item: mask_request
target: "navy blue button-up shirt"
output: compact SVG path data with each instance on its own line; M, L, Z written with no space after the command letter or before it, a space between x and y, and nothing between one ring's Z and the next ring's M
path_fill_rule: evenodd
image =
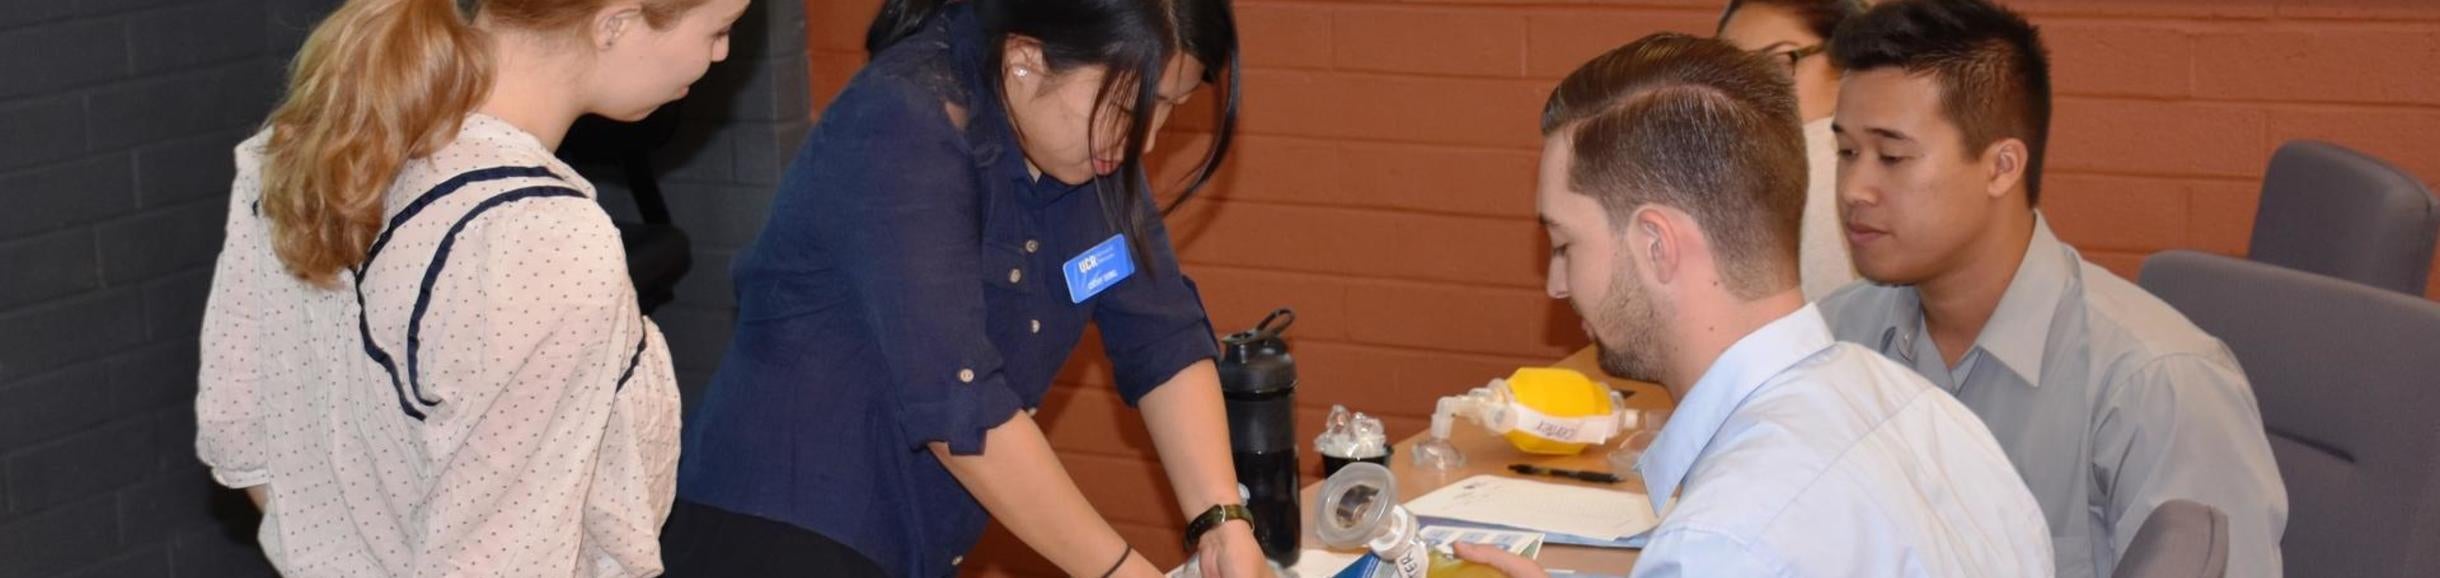
M924 446L943 441L956 454L980 453L986 432L1039 402L1090 321L1099 327L1123 399L1132 404L1188 366L1217 354L1210 326L1191 281L1182 275L1159 217L1147 208L1143 264L1135 274L1082 303L1073 303L1060 268L1065 261L1115 234L1093 188L1031 177L992 85L984 80L985 43L965 4L953 4L917 34L878 55L827 109L787 171L764 230L734 265L740 316L734 339L701 405L686 423L679 491L686 500L808 528L852 547L898 576L945 576L986 527L987 513Z

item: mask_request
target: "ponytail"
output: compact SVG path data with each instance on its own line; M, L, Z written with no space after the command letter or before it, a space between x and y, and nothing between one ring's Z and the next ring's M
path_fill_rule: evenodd
M865 43L868 56L878 56L883 50L916 33L922 24L943 7L945 0L883 0L883 4L873 23L869 26Z
M381 226L386 190L406 161L430 155L453 139L462 121L489 94L492 65L488 40L459 13L455 0L349 0L313 30L293 64L285 98L266 124L272 132L266 150L261 213L270 219L274 251L293 276L327 287L340 270L358 265Z

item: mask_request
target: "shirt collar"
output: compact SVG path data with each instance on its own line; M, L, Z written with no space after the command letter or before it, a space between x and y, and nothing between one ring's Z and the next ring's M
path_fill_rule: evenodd
M1644 477L1655 512L1662 511L1713 438L1738 407L1770 379L1806 359L1831 347L1835 340L1817 306L1809 305L1778 319L1739 339L1720 355L1679 402L1665 426L1636 467Z
M2050 326L2062 298L2079 274L2073 264L2078 258L2055 235L2037 210L2033 234L2006 291L1969 352L1983 351L2036 388L2041 382ZM1915 364L1916 343L1925 327L1919 289L1904 286L1892 316L1882 331L1878 350L1885 354L1893 354Z
M581 173L561 160L551 148L544 145L538 137L502 119L480 112L468 113L461 123L455 142L471 142L485 138L508 141L531 151L550 172L589 198L599 196L589 181L581 178Z
M2037 211L2034 232L2017 271L1993 314L1976 339L1976 347L1988 352L2000 362L2023 377L2026 383L2039 388L2050 327L2061 300L2076 273L2071 264L2074 260Z

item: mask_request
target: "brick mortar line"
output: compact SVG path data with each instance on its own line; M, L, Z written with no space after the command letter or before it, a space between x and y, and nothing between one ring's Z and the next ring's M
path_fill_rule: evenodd
M1517 152L1539 153L1542 149L1538 143L1530 146L1524 145L1492 145L1457 143L1422 140L1403 140L1388 138L1353 136L1321 136L1283 132L1259 131L1252 131L1240 126L1238 136L1254 136L1266 138L1293 138L1317 141L1330 141L1342 143L1448 147L1453 148L1480 147L1486 150ZM1520 123L1520 127L1530 127L1530 125ZM1538 133L1538 127L1533 132ZM1474 142L1481 142L1480 138Z
M1527 215L1511 215L1450 211L1364 204L1341 204L1314 202L1286 201L1271 199L1233 198L1223 195L1206 196L1200 193L1188 204L1189 208L1199 200L1223 205L1236 204L1260 206L1334 209L1387 214L1427 216L1500 222L1509 224L1520 223L1533 224L1538 223L1536 217ZM1519 183L1520 198L1530 191L1530 183Z
M92 161L98 158L130 151L114 151L92 152L80 156L42 162L6 169L0 169L0 178L8 177L64 168L77 164ZM0 106L7 106L6 102L0 100ZM130 165L134 160L130 158Z
M2328 24L2364 25L2376 28L2405 28L2440 24L2440 10L2433 10L2431 16L2413 17L2341 17L2280 14L2275 7L2266 16L2145 13L2115 15L2104 12L2071 9L2064 12L2037 10L2026 15L2037 26L2054 22L2085 24L2121 24L2147 26L2179 25L2208 27L2214 32L2225 32L2235 27L2252 26L2271 26L2280 31L2291 31L2311 28L2303 25Z
M2235 106L2254 107L2265 112L2362 112L2385 113L2427 113L2440 115L2440 103L2336 101L2332 100L2273 100L2197 95L2193 94L2174 96L2061 92L2055 95L2054 101L2081 101L2105 103L2137 103L2179 105L2206 105L2216 108Z
M1530 293L1536 296L1543 296L1540 290L1523 284L1513 285L1502 285L1471 281L1419 279L1400 277L1385 277L1306 271L1259 266L1239 265L1188 259L1184 261L1190 274L1194 272L1214 269L1244 272L1253 272L1338 281L1357 281L1386 284L1408 288L1448 289L1452 288L1502 292Z
M164 135L154 139L143 140L127 144L104 148L92 148L91 138L85 138L88 149L78 160L88 160L94 157L120 153L133 154L146 147L157 145L225 132L246 129L248 137L252 134L252 130L259 127L259 121L250 121L243 123L235 123L224 126L214 126L196 129L191 132L183 132ZM85 106L81 113L91 116L89 106ZM84 127L88 133L92 128L88 125ZM131 185L138 184L131 177ZM233 148L236 143L231 143ZM79 136L91 136L87 134Z
M2073 177L2096 177L2122 179L2135 179L2161 181L2172 181L2188 183L2201 182L2212 184L2232 184L2259 185L2263 179L2259 177L2247 177L2220 175L2136 172L2102 169L2062 168L2046 169L2046 177L2068 176Z
M1261 140L1278 140L1295 141L1311 144L1367 144L1391 147L1433 149L1442 152L1459 152L1493 154L1508 153L1530 153L1538 156L1541 151L1538 147L1530 149L1502 147L1491 145L1381 141L1352 141L1344 138L1278 134L1253 134ZM1200 136L1208 131L1194 130L1195 136ZM1247 143L1240 138L1235 144L1242 146ZM1239 136L1247 136L1241 132ZM1185 136L1174 134L1170 136Z
M66 444L78 437L139 423L158 421L163 411L144 411L121 415L91 427L84 428L56 437L23 445L0 452L0 462L14 463L20 457L44 450L53 449ZM36 514L51 508L45 508L41 510L33 510L22 513L29 516ZM118 486L110 489L122 489L126 486ZM158 463L153 469L157 471ZM12 501L16 497L12 493Z
M1530 84L1537 88L1548 88L1544 85L1555 86L1560 77L1539 78L1527 73L1514 76L1489 76L1454 73L1441 73L1386 71L1366 69L1342 69L1334 67L1328 70L1290 69L1264 67L1246 68L1248 72L1282 71L1307 72L1330 72L1341 78L1352 78L1370 80L1421 79L1432 80L1461 80L1488 83L1520 85Z

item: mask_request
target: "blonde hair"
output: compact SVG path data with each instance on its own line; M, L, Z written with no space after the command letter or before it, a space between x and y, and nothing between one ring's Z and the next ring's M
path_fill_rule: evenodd
M454 0L349 0L314 28L292 65L285 98L266 123L271 132L265 155L261 213L270 219L274 252L293 276L326 287L340 270L361 264L385 213L383 198L391 182L406 162L432 154L453 140L462 122L490 93L494 66L489 38L460 13ZM609 0L481 0L479 10L494 22L536 32L572 30ZM646 0L641 12L648 25L660 30L703 0Z

